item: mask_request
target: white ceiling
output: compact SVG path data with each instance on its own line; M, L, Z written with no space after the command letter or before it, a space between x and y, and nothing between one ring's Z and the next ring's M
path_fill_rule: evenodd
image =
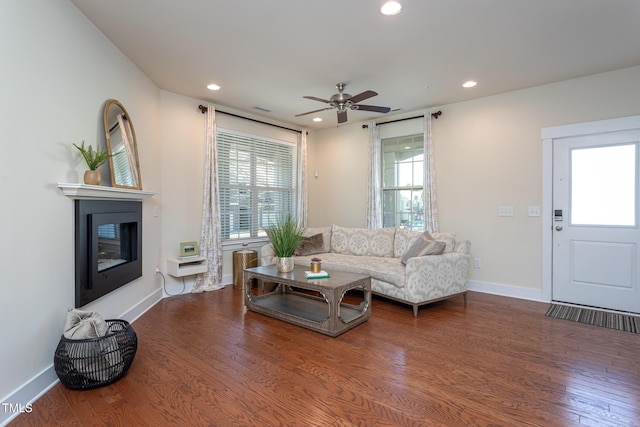
M162 89L299 127L314 129L336 126L336 110L295 118L296 114L327 107L324 103L301 98L306 95L327 99L336 92L335 85L341 81L347 84L345 92L355 95L366 90L375 90L380 94L361 103L392 107L389 116L583 76L640 65L640 0L400 0L404 8L399 15L388 17L378 13L382 0L136 0L71 0L110 40ZM350 121L384 120L384 114L359 111L348 111ZM464 89L460 85L468 79L478 80L476 88ZM208 83L217 83L223 88L215 93L205 89ZM311 121L315 115L324 119L319 125ZM256 107L271 110L262 113Z

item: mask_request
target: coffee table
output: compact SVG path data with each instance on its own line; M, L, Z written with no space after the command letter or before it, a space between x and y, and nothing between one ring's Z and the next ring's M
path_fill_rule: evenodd
M244 269L245 291L244 301L247 309L334 337L366 321L371 315L371 284L369 276L345 272L329 271L330 278L320 279L307 279L304 273L308 268L296 265L293 271L288 273L277 272L275 264ZM253 278L259 283L276 283L275 290L262 294L254 294L252 288ZM363 292L363 297L356 306L344 301L347 291Z

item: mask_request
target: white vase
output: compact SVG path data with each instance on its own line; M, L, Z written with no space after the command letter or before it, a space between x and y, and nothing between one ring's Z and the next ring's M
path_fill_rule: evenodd
M293 271L294 267L294 258L292 257L276 257L276 263L277 271L279 272L283 272L285 273Z

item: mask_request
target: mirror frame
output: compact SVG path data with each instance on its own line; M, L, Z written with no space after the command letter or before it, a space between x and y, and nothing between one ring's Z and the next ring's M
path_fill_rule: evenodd
M107 148L109 155L109 164L111 176L111 183L113 187L131 189L142 190L142 184L139 163L139 157L137 147L137 142L133 124L127 111L123 105L117 99L109 99L106 103L104 109L104 128ZM137 174L137 186L132 186L120 184L116 182L116 177L114 171L113 152L112 148L109 118L109 109L118 107L124 115L130 127L132 141L130 141L132 155L128 160L132 167L132 171Z

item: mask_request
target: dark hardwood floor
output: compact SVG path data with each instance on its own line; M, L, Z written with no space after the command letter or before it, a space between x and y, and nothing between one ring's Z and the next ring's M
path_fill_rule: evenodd
M418 317L414 319L411 308L375 297L371 320L337 337L333 338L258 314L243 312L242 291L228 287L220 291L169 298L158 303L133 324L139 343L138 352L128 375L112 385L88 391L71 391L58 384L33 404L33 412L20 415L9 426L85 426L90 425L123 426L571 426L640 426L640 335L544 317L548 304L470 292L466 307L461 296L421 308Z

